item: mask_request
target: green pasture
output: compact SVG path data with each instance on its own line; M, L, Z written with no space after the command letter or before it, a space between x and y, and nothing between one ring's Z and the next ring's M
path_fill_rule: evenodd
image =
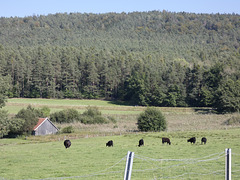
M46 106L50 108L52 114L53 113L68 108L72 108L77 110L80 112L84 112L88 106L94 106L98 107L102 114L139 114L145 108L141 107L138 107L123 105L119 102L114 101L96 100L80 100L72 99L74 100L66 99L43 99L17 98L13 98L8 100L6 104L6 105L3 109L8 111L11 114L17 114L22 108L26 108L29 105L36 108L40 108L44 106Z
M133 106L127 105L121 102L116 101L96 100L88 100L66 99L42 99L32 98L34 99L28 98L12 98L7 100L6 106L2 108L7 111L11 114L16 114L23 108L25 108L29 105L36 108L40 108L44 106L46 106L50 108L52 114L53 113L68 108L73 108L81 112L85 111L88 106L94 106L98 107L102 114L118 114L123 115L121 114L130 115L135 115L140 113L146 109L146 107L138 106ZM196 109L192 108L169 107L158 107L163 113L167 114L171 113L172 114L188 114L195 113Z
M164 114L168 123L168 131L157 133L145 133L135 132L137 115L146 109L146 107L126 105L118 102L99 100L78 100L34 99L13 98L9 100L4 108L12 115L16 114L20 109L25 108L30 105L36 108L40 108L46 106L50 108L51 113L68 108L73 108L81 112L85 111L88 106L97 106L103 115L109 115L115 118L117 123L112 123L100 125L84 125L80 123L74 123L72 124L76 130L73 134L61 134L49 136L33 136L11 139L0 139L0 179L96 179L123 179L127 152L131 151L135 153L132 176L132 180L167 179L224 179L224 173L225 163L224 152L225 148L232 148L232 179L240 179L240 131L239 124L226 125L225 121L235 114L222 115L212 114L209 109L158 107ZM63 145L63 139L68 137L72 142L72 146L67 150ZM161 140L162 137L169 137L173 145L162 145ZM197 142L194 146L187 142L187 139L193 136L197 137ZM106 147L105 145L108 140L114 140L114 147ZM208 140L206 145L201 145L200 140L204 135ZM138 147L138 142L142 137L146 144L142 147ZM56 124L60 127L64 127L68 124Z
M68 99L50 99L32 98L11 98L13 99L8 99L8 102L11 103L19 103L24 104L39 105L37 104L46 105L51 105L51 106L55 105L72 106L80 106L78 105L85 106L97 106L95 105L102 106L108 106L110 105L121 106L115 103L110 101L98 100L86 100Z
M150 133L137 133L125 135L74 139L70 138L72 145L69 149L65 149L62 139L51 142L43 142L38 139L31 138L21 139L0 139L0 179L46 179L63 178L72 177L69 179L123 179L127 152L131 151L135 153L135 157L133 161L133 166L132 179L148 179L162 179L166 178L171 179L224 179L224 173L225 163L224 152L225 148L232 148L232 178L236 179L240 177L240 146L239 142L240 136L240 129L232 129L230 130L198 131ZM173 145L161 145L161 137L170 137ZM198 142L194 145L187 143L187 139L192 136L196 136ZM142 137L146 144L142 147L137 147L138 141ZM105 144L109 140L113 140L115 147L106 147ZM204 135L208 140L206 145L201 145L200 140Z

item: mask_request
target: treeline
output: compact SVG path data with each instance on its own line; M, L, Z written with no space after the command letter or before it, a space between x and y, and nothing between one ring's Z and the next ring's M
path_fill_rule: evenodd
M21 18L0 18L0 61L1 65L0 70L1 76L10 76L12 86L8 93L8 97L49 98L101 98L127 101L135 105L154 106L200 106L215 107L219 112L232 111L239 111L239 107L240 49L240 15L176 13L153 11L151 12L136 12L132 13L82 14L78 13L66 14L59 14L44 16L36 16Z
M97 51L91 48L86 50L72 47L40 47L36 48L21 48L15 51L9 51L2 48L1 53L1 72L2 76L11 75L11 81L12 87L8 94L9 97L48 98L101 98L127 101L135 105L168 106L210 106L219 105L218 99L219 97L217 91L226 87L226 83L232 82L231 89L239 85L239 71L233 67L221 63L217 63L211 66L201 66L197 64L191 64L182 59L166 62L164 60L154 59L149 55L141 57L133 53L119 52ZM4 54L7 58L2 58Z

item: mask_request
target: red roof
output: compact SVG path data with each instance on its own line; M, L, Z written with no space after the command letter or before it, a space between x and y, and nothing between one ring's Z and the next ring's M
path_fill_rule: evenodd
M39 126L48 118L39 118L38 122L36 126L34 126L33 130L36 130L38 127Z

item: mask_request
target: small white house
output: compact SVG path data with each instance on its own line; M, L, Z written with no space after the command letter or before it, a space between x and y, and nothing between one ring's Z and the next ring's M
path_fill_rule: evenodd
M36 126L33 128L32 135L43 135L54 134L58 132L60 130L48 119L50 118L39 118L39 120Z

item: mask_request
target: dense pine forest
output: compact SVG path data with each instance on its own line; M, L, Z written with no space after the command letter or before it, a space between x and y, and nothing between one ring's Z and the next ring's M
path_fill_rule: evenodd
M125 101L134 105L153 106L178 106L213 107L220 112L232 112L240 110L240 14L212 14L176 13L164 11L152 11L150 12L115 13L96 14L64 13L25 17L0 18L0 76L8 80L11 86L7 93L8 97L45 98L74 98L103 99Z

